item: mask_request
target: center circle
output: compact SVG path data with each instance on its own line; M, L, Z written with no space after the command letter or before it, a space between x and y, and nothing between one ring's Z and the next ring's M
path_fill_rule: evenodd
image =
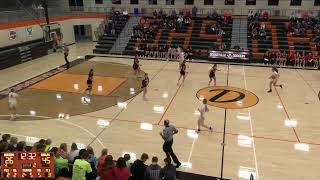
M241 109L251 107L255 105L259 102L259 98L253 93L244 89L235 87L225 86L216 86L212 87L209 87L203 88L198 91L196 95L199 100L206 99L207 99L207 104L215 107L227 109Z

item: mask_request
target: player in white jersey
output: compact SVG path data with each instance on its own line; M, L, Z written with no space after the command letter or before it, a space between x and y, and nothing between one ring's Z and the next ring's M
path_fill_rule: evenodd
M16 113L17 100L18 94L14 92L14 89L11 89L9 94L8 95L9 108L11 119L11 120L15 118L17 114Z
M210 130L211 131L212 131L212 127L210 127L204 124L205 117L204 116L205 112L208 112L209 110L207 106L207 101L208 100L204 99L203 100L198 109L198 110L200 113L198 120L198 132L202 131L200 129L201 126L206 128Z
M269 78L270 80L268 93L272 92L272 84L274 87L278 87L283 88L282 84L278 85L277 83L280 77L278 70L276 67L272 67L272 74Z

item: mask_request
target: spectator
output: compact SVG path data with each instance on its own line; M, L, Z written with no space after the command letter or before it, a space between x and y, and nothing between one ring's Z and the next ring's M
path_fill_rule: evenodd
M59 174L58 174L56 179L54 180L72 180L70 178L70 174L68 169L66 168L64 168L60 170Z
M198 9L194 6L192 9L192 17L196 17L197 15L197 13Z
M26 142L25 141L21 141L17 144L16 151L25 152L26 151L25 147L26 149Z
M72 143L70 152L68 158L69 162L73 162L74 158L78 156L79 156L79 151L77 146L76 143Z
M109 154L106 158L104 163L100 172L101 172L100 175L100 180L116 180L116 172L114 164L113 157L110 155ZM99 170L98 171L99 173Z
M131 166L132 164L130 160L131 159L130 154L124 154L124 160L126 161L126 165L130 170L131 168Z
M87 160L89 156L89 154L85 149L81 155L81 159L76 159L73 165L73 171L72 180L86 180L86 173L88 173L92 172L91 166L89 162Z
M157 157L153 157L152 160L152 164L147 167L145 174L145 179L143 180L160 180L160 172L161 168L158 164L158 159Z
M97 166L97 159L94 154L93 148L90 146L89 147L88 145L87 150L89 154L88 162L89 160L90 164L92 162L95 167Z
M58 153L61 154L59 155L66 159L68 158L67 144L66 143L62 143L60 146L59 151L58 149Z
M170 180L176 180L176 168L175 166L171 164L171 159L169 158L165 158L164 161L165 162L165 166L161 169L160 173L160 177L161 179Z
M140 161L139 159L134 162L131 167L132 180L143 180L144 178L145 170L146 172L147 165L145 165L146 160L149 158L147 154L146 153L142 153Z
M8 149L11 153L12 152L16 151L18 140L16 137L11 137L10 140L8 147Z
M94 154L93 148L90 146L87 147L87 152L89 153L88 162L90 163L92 170L92 171L89 175L89 177L93 178L94 180L97 176L97 159Z
M103 150L102 148L101 155L98 160L97 166L97 170L100 169L102 169L102 167L108 154L108 151L105 147Z
M7 152L8 151L8 147L9 143L5 141L1 142L0 143L0 153L3 152Z
M128 180L128 179L130 175L130 171L126 165L126 162L123 157L120 157L118 160L116 166L117 164L116 171L116 179L119 180Z
M51 148L52 139L51 141L51 139L47 139L45 142L45 147L44 151L47 152L49 152Z
M260 30L259 35L261 40L266 40L266 32L264 30Z
M8 142L11 136L10 134L3 134L2 137L2 141L1 139L0 143L4 142Z
M64 158L58 153L56 152L58 152L58 148L57 147L53 147L51 151L52 152L56 153L55 154L55 165L56 175L58 175L60 170L64 168L68 168L68 160Z

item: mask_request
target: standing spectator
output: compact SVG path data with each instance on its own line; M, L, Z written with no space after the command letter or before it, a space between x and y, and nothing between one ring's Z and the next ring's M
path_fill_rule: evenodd
M149 157L148 156L146 153L142 153L140 161L139 159L134 162L131 167L132 180L142 180L144 179L144 175L147 167L148 166L144 164Z
M164 161L165 162L165 166L161 169L160 174L160 178L164 180L176 180L176 167L171 164L171 159L169 158L165 158Z
M54 147L55 148L51 148L53 149L50 151L55 153L55 165L56 175L59 174L60 170L62 170L64 168L68 168L68 160L64 158L58 153L57 154L58 148Z
M0 143L4 142L8 142L11 136L10 134L3 134L2 137L2 141L1 139Z
M192 9L192 17L196 17L197 15L197 13L198 9L194 6Z
M68 158L67 144L66 143L62 143L60 146L60 147L57 153L61 154L59 155L66 159Z
M79 151L76 143L72 143L70 152L68 156L68 158L69 162L73 162L75 157L79 156Z
M89 177L93 178L94 180L97 176L97 159L94 154L93 148L90 146L87 147L87 152L89 153L88 162L90 163L92 170L92 171L89 175Z
M116 180L116 172L114 164L113 157L110 155L109 154L106 158L102 168L101 171L99 169L98 172L102 172L100 174L100 180Z
M45 142L45 147L44 151L47 152L49 152L51 148L52 139L51 141L51 139L47 139Z
M117 162L116 167L117 165L116 170L116 179L119 180L128 180L128 179L130 175L130 171L126 165L126 162L123 157L120 157Z
M8 149L11 153L12 152L16 151L18 140L16 137L11 137L10 140L8 147Z
M108 151L105 147L103 150L102 148L101 155L98 160L97 166L97 170L100 169L102 169L102 167L108 154ZM99 172L98 173L99 175Z
M66 64L66 68L69 69L70 68L70 64L68 60L69 50L68 46L64 43L64 57Z
M88 173L92 172L91 166L89 162L87 160L89 156L89 154L85 149L81 155L81 159L76 159L73 165L73 171L72 180L86 180L86 173Z
M130 154L124 154L124 160L126 161L126 165L130 170L131 168L131 166L132 164L130 160L131 160Z
M26 150L25 151L26 146L26 142L25 141L21 141L17 144L16 151L25 152Z
M161 168L158 164L158 159L157 157L153 157L152 160L152 164L147 167L145 175L145 179L143 180L160 180L160 172Z
M173 143L173 135L178 133L178 131L172 124L171 126L169 120L165 120L164 123L165 128L164 129L162 133L160 133L160 135L164 141L163 147L163 151L166 153L167 158L169 158L171 157L176 164L176 167L179 168L181 164L180 162L173 151L172 147Z

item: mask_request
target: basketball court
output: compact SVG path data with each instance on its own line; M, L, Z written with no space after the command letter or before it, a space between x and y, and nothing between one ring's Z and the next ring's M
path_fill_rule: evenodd
M143 100L141 89L141 79L133 76L131 58L104 57L94 57L89 60L40 81L18 92L18 114L23 115L16 120L9 121L7 98L1 98L0 103L1 121L0 132L14 135L31 143L41 138L51 138L54 143L67 142L69 147L73 141L80 146L92 145L97 155L105 146L115 158L129 152L139 158L142 152L148 153L150 157L157 156L162 160L165 155L162 150L162 140L159 134L163 128L163 121L168 118L180 131L174 138L174 150L183 164L179 170L189 172L217 177L223 176L228 179L249 179L251 173L258 180L268 179L277 180L288 179L295 180L320 178L318 170L320 163L316 158L320 152L319 121L320 117L319 111L320 103L317 95L320 89L320 71L279 68L280 82L284 84L284 88L275 90L271 93L267 93L271 68L237 65L218 65L217 78L217 87L208 87L208 71L212 64L202 63L188 63L188 75L184 85L177 85L179 62L147 60L141 60L142 67L141 78L145 71L149 74L150 82L147 95L147 101ZM34 61L32 66L27 63L0 71L3 80L0 85L2 90L51 70L63 64L63 55L57 53ZM201 98L209 99L209 112L205 115L207 124L213 127L213 132L204 130L196 134L198 113L197 109ZM81 103L88 71L92 68L95 72L93 94L89 103ZM70 47L72 53L70 59L86 55L79 45ZM48 58L52 61L43 67Z

